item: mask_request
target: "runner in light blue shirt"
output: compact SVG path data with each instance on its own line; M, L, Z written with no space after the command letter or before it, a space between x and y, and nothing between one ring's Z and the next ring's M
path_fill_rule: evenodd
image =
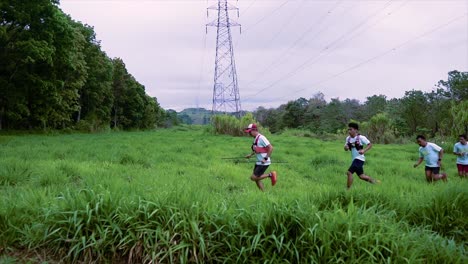
M467 138L465 134L459 136L459 142L458 142L454 145L453 152L457 157L457 162L458 175L463 178L464 177L468 177L468 147Z
M425 137L419 134L416 138L418 146L420 146L419 151L419 159L415 165L414 163L414 168L421 164L424 159L426 163L425 169L426 181L431 182L436 181L441 179L446 182L447 180L447 173L440 173L441 162L444 153L443 149L439 146L431 142L427 142Z

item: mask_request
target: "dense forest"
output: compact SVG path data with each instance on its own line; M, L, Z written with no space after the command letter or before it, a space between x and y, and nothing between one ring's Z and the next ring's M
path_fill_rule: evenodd
M12 0L0 2L0 130L55 130L68 129L86 131L97 131L109 129L147 129L181 124L210 124L211 115L209 110L193 108L178 113L172 109L166 110L159 105L157 98L147 95L144 87L128 72L122 59L108 57L102 49L92 26L75 21L60 9L58 0ZM468 132L468 72L454 71L448 72L448 78L437 83L438 89L428 92L417 90L407 91L402 99L389 99L384 95L371 95L362 103L354 99L344 99L334 98L327 102L323 93L317 93L308 99L302 98L288 102L275 109L257 108L253 113L257 121L274 133L287 128L307 129L314 133L337 133L352 119L360 122L364 130L377 141L421 133L433 136L449 136Z
M0 2L0 129L63 129L67 128L93 131L109 128L129 129L136 128L144 129L162 125L165 119L165 112L159 105L156 98L152 98L145 93L145 87L141 84L128 72L124 63L120 58L109 58L103 51L92 27L75 21L59 9L59 0L37 0L33 1L11 0Z
M420 90L407 90L402 98L389 99L384 95L376 95L368 96L366 101L362 103L354 99L345 99L333 98L330 102L326 102L323 93L317 93L308 99L302 98L286 103L275 109L266 109L260 106L254 113L255 118L272 132L280 131L285 128L302 128L318 134L323 133L335 133L341 131L351 119L357 121L361 124L363 130L376 141L381 142L399 137L404 137L419 134L444 137L457 135L468 132L468 72L450 71L446 81L442 80L437 83L437 88L430 92L424 92Z

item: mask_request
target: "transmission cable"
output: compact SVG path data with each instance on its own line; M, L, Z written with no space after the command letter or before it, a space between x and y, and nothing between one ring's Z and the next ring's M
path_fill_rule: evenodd
M419 39L431 34L467 16L468 13L464 13L464 14L453 19L441 25L436 27L408 40L403 42L396 46L370 58L360 62L342 71L320 81L311 84L312 86L321 84L337 77L345 73L360 67L370 62L378 59L402 47L407 45L412 42ZM295 94L301 91L307 90L307 88L303 88L295 91L288 95ZM283 99L286 97L281 97L274 100ZM268 88L273 86L271 84Z
M299 71L301 71L308 68L312 65L319 61L322 57L331 53L339 47L341 45L336 45L336 42L340 44L336 39L333 43L328 45L328 46L321 50L318 55L314 57L309 59L306 64L302 69L298 68ZM341 44L348 42L354 39L362 34L368 29L372 28L373 27L386 18L385 16L380 19L376 21L365 29L342 42ZM387 14L387 16L392 14L393 13L394 13L400 9L410 1L406 0L396 8ZM359 26L354 28L351 32L356 30L357 29L362 26ZM346 34L345 34L340 37L341 40ZM379 12L384 10L387 6L386 6L381 10ZM370 19L366 19L366 24L368 20ZM329 49L334 45L335 45L333 48Z
M315 62L317 58L320 58L324 51L326 51L332 46L340 40L342 39L348 34L355 31L359 28L366 24L370 19L388 7L388 6L392 0L388 0L383 6L370 16L368 17L362 22L350 30L343 34L338 38L333 41L324 47L319 53L319 54L306 60L306 61L297 67L292 71L275 81L271 84L257 92L252 96L246 98L249 98L254 97L267 89L272 87L278 83L295 75L305 68L307 65L313 61ZM245 97L244 100L246 99Z
M289 0L285 0L284 2L272 11L268 13L252 25L247 29L252 30L252 28L256 26L271 15L275 13L281 9L284 6L290 2Z
M245 9L244 9L242 14L243 14L244 16L247 11L248 10L255 4L256 0L252 0L251 4Z
M316 23L312 23L312 27L311 25L307 30L303 32L299 38L295 40L291 46L290 46L285 50L270 63L263 71L256 75L257 78L264 75L266 73L270 71L277 62L281 60L282 56L283 57L292 49L308 34L314 29L321 26L321 24L325 21L327 16L333 12L343 1L344 0L340 0L335 2L331 9L330 9L323 15L318 19L317 18ZM314 39L328 27L323 28L313 36L313 40ZM252 84L257 80L253 80L246 84L247 88L248 87Z
M283 23L278 31L274 34L272 38L265 42L265 43L260 50L264 50L268 45L268 44L272 43L289 24L293 21L296 14L298 10L300 10L307 0L301 0L301 2L297 7L286 20L286 23Z

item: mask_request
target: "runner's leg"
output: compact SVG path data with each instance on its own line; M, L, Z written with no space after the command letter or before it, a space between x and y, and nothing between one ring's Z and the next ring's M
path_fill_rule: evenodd
M353 181L353 173L349 171L347 173L347 189L350 189L352 185Z
M427 182L433 182L432 171L430 170L425 170L425 174Z

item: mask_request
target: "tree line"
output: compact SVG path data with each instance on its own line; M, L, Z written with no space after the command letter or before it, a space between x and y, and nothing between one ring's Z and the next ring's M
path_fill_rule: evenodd
M58 0L37 0L33 1L10 0L0 2L0 129L63 129L67 128L94 131L108 128L131 129L136 128L143 129L165 124L166 111L161 108L156 98L145 94L145 87L141 84L128 72L121 58L109 58L101 48L100 44L92 27L73 20L60 9Z
M417 90L406 91L402 98L389 99L384 95L374 95L367 97L365 102L361 103L355 99L345 99L333 98L330 102L326 102L323 93L319 92L308 99L302 98L288 102L276 108L267 109L263 107L257 108L254 112L255 119L265 126L269 128L271 132L276 132L286 128L296 128L307 129L315 133L335 133L340 132L350 120L359 121L363 130L376 141L383 143L396 137L423 134L431 136L452 136L468 132L468 72L450 71L448 75L448 80L439 81L435 90L428 92Z
M119 58L110 59L102 49L93 28L73 20L59 8L59 0L10 0L0 2L0 129L72 129L95 131L111 128L124 129L143 129L197 122L208 124L212 116L202 111L189 111L178 114L175 110L162 110L156 98L146 94L145 89L127 70L124 61ZM360 122L365 132L381 141L387 138L411 135L418 133L444 136L468 132L468 72L450 71L446 81L439 81L437 89L428 93L416 90L407 91L403 97L398 99L388 99L383 95L369 96L363 104L354 99L333 98L330 102L326 102L323 93L317 93L308 99L300 98L271 109L260 107L253 112L255 119L272 132L277 132L287 128L303 128L315 133L338 133L351 119Z

